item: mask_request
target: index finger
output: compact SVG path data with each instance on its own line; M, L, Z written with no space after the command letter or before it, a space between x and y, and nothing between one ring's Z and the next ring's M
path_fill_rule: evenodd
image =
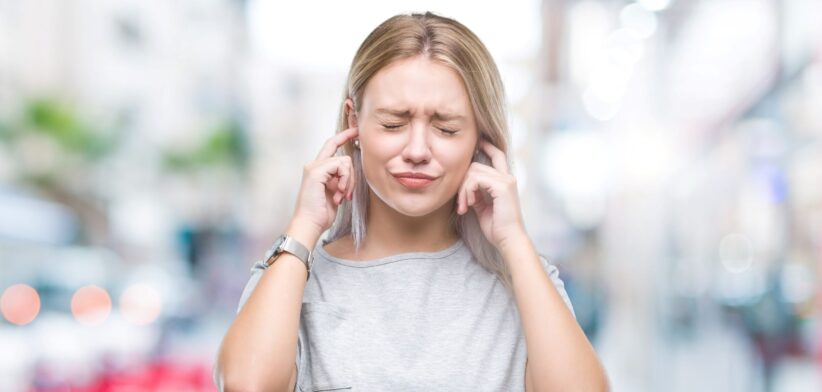
M490 158L492 162L492 166L498 170L506 174L510 174L506 158L505 153L488 141L484 139L480 143L480 147Z
M344 144L350 139L354 137L358 134L358 127L351 127L340 132L329 138L323 146L320 152L317 157L317 159L332 157L336 152L338 148Z

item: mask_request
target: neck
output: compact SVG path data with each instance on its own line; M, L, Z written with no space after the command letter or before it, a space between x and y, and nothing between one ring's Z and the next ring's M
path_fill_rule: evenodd
M366 225L366 235L360 251L365 254L372 254L389 255L410 252L433 252L445 249L455 243L459 238L450 221L453 202L446 203L438 209L425 216L413 217L404 215L386 204L371 192Z

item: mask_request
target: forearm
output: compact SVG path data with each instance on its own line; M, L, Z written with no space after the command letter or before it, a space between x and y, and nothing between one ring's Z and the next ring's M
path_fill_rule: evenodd
M294 360L296 356L299 319L307 273L304 264L295 256L287 252L280 255L277 259L262 275L254 290L229 328L221 345L216 369L217 375L226 390L285 390L294 368ZM313 233L290 226L288 232L306 246L314 247L318 237Z
M607 380L604 370L592 346L541 265L538 254L530 239L524 233L500 252L511 270L515 299L517 304L526 341L529 373L526 377L530 377L535 391L604 391L608 389Z

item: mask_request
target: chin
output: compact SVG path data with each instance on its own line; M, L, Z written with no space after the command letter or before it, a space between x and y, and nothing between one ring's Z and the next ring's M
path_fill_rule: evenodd
M436 206L434 205L433 200L427 200L430 198L409 197L405 195L393 199L387 204L396 211L404 215L412 217L422 217L430 214L436 210Z
M391 206L398 212L404 215L412 217L422 217L434 212L434 208L426 208L425 206L415 205L409 205L400 204Z
M435 212L447 202L453 198L442 200L437 192L415 193L409 193L404 191L404 189L389 189L384 193L379 191L370 185L371 192L386 205L401 214L411 217L423 217Z
M409 197L406 195L402 195L392 200L389 204L393 209L407 216L414 217L422 217L436 212L442 208L451 199L441 200L432 196L416 197Z

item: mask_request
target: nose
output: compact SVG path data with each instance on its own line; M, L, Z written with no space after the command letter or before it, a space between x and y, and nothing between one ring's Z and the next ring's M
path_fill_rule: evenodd
M427 130L427 125L420 122L413 124L409 133L408 134L408 139L402 152L403 160L416 164L428 162L431 158L431 151L428 140L429 134Z

